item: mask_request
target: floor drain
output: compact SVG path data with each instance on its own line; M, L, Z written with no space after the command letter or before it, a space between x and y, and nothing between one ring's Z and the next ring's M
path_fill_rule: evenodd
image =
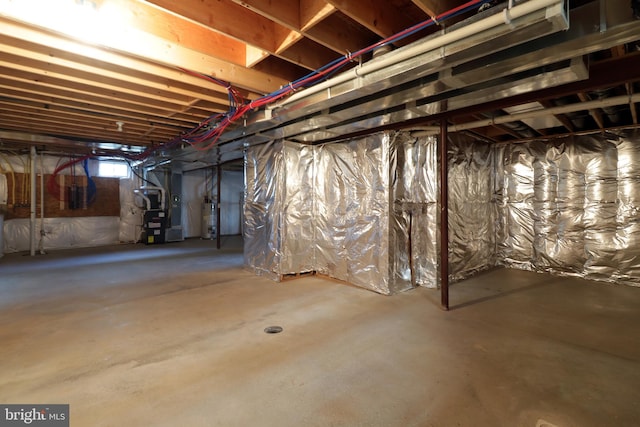
M266 333L271 334L275 334L279 333L283 331L283 328L280 326L270 326L264 329L265 334Z

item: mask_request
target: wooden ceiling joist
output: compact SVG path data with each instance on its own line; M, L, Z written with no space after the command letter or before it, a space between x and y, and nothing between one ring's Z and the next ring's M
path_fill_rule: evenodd
M417 6L432 18L437 16L442 13L452 9L457 5L455 1L447 0L412 0L415 5Z
M32 132L35 140L42 141L45 134L66 136L70 141L94 141L140 145L159 144L173 140L210 116L229 111L227 87L199 77L198 73L212 76L233 85L244 99L254 99L278 89L345 54L356 52L423 21L466 3L462 0L58 0L0 0L0 133L13 131ZM590 55L588 79L553 88L547 87L534 93L519 93L507 98L410 120L394 127L414 127L433 120L463 123L490 112L535 101L545 108L588 101L591 92L615 87L616 95L632 95L639 90L640 39L633 39L637 25L628 8L619 5L611 8L631 16L614 33L604 34L608 47ZM638 105L630 101L616 108L620 113L618 117L605 114L609 110L591 109L591 118L578 128L568 115L555 115L568 134L590 130L603 130L614 121L630 126L639 124ZM471 133L488 142L523 140L523 135L509 126L476 128ZM531 128L544 138L552 138L564 131L556 120L541 121ZM426 35L438 27L434 26L396 44L401 46ZM590 8L591 0L570 3L571 9L584 5ZM447 25L472 15L472 11L448 21ZM123 121L125 132L117 132L117 121ZM77 18L78 7L86 19ZM384 125L366 132L388 129ZM66 147L78 147L75 142Z
M212 87L202 87L207 84L202 79L190 76L181 80L175 80L138 70L116 66L71 53L19 40L0 34L0 54L20 59L17 64L30 62L39 65L43 71L65 73L74 78L79 77L92 81L112 81L114 85L134 86L145 92L162 92L175 94L187 97L198 97L212 101L222 103L227 102L227 95L223 88L217 85L208 85ZM185 76L176 73L176 78Z
M27 119L31 117L45 117L54 119L57 123L82 123L89 124L96 127L110 127L117 128L115 121L123 122L127 126L132 126L141 130L145 129L151 126L155 128L163 130L174 135L182 129L182 127L161 122L151 122L134 118L119 118L116 120L112 117L96 115L89 115L84 112L75 112L63 111L51 108L40 108L35 106L27 105L18 106L0 100L0 109L18 114Z
M604 130L605 126L604 120L601 111L598 109L589 109L589 113L598 125L599 129ZM581 102L588 102L592 100L586 93L580 92L577 95Z
M300 16L300 29L303 33L316 26L330 16L336 11L335 7L324 0L299 0L300 4L300 8L299 12Z
M379 36L385 38L393 35L411 26L397 11L393 4L387 0L370 0L358 2L346 0L326 0L338 10Z
M276 89L285 82L275 77L212 57L133 28L127 37L105 37L97 46L73 40L73 38L59 29L46 27L41 23L29 23L46 29L39 29L0 17L0 23L12 37L27 41L38 40L42 45L52 47L128 68L142 70L159 75L170 76L176 78L180 68L186 69L214 76L223 80L236 82L236 86L258 93L267 93ZM56 36L55 32L64 34Z

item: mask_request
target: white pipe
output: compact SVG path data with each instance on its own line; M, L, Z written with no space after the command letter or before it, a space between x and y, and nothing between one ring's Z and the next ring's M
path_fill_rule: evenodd
M35 256L36 242L36 235L35 231L36 227L36 161L36 151L35 146L31 146L31 172L30 170L31 183L30 226L30 256Z
M486 30L505 24L503 13L497 13L484 19L458 29L407 48L403 50L402 49L381 57L377 60L373 60L363 65L349 70L331 79L295 93L277 105L276 108L309 96L345 82L378 71L414 57L440 48ZM510 20L514 20L539 10L558 3L558 0L531 0L516 6L508 11Z
M151 208L151 202L149 198L141 191L137 189L134 189L134 193L142 197L145 202L146 209L144 210L150 210Z
M597 100L555 107L502 116L455 125L450 125L448 128L449 132L456 132L494 125L507 123L540 117L552 115L564 114L584 110L588 110L598 108L602 108L640 102L640 94L634 94L632 95L625 95ZM411 134L414 136L424 136L435 135L440 132L440 127L435 126L421 128Z
M147 210L151 209L150 199L144 195L143 191L148 190L157 190L160 194L160 210L165 210L165 192L164 188L157 186L142 186L138 189L134 190L134 193L141 195L145 201L147 205Z

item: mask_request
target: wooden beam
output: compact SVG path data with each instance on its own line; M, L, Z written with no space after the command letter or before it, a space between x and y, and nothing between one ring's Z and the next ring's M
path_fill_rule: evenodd
M327 0L327 2L343 13L381 37L388 37L397 33L405 29L411 25L398 14L396 9L392 3L387 0L369 0L356 2L349 0Z
M4 120L0 118L0 127L6 130L13 130L23 132L33 132L33 129L37 129L40 134L56 136L62 136L76 138L78 134L82 133L84 139L102 142L110 142L120 144L127 144L131 143L148 145L154 142L149 138L141 136L143 135L116 133L108 134L103 131L93 131L77 127L68 127L70 126L61 127L53 125L48 125L44 123Z
M230 0L184 0L177 2L173 0L148 0L149 2L169 11L176 13L217 32L244 43L269 52L274 52L277 45L275 31L277 24Z
M348 46L355 50L367 44L346 45L343 37L335 37L338 31L350 33L348 38L355 38L354 43L361 38L354 32L343 26L339 29L334 27L326 31L318 31L314 26L319 24L325 19L336 11L335 7L322 0L283 0L276 2L269 0L232 0L237 4L242 6L263 17L280 25L274 31L276 46L274 54L308 69L316 69L339 56L325 51L321 48L316 49L328 60L319 60L314 57L313 52L309 52L304 55L300 55L301 48L295 45L299 42L305 43L305 37L339 54L344 54L349 50ZM288 49L295 49L298 53L291 54Z
M132 122L144 124L160 124L170 129L178 130L192 128L196 122L192 120L183 120L179 119L174 116L170 118L151 117L139 114L114 114L110 112L96 111L92 111L47 103L43 103L32 100L13 98L4 98L0 101L0 105L5 106L9 109L17 111L34 111L87 121L106 120L113 123L117 121Z
M216 31L244 43L272 52L277 44L275 32L280 25L231 0L183 0L179 2L172 0L149 0L150 2L177 13Z
M299 0L280 0L276 1L270 0L232 0L235 4L242 6L258 15L262 16L285 27L293 28L299 30L301 27L300 17L301 13L301 9Z
M263 72L276 75L287 80L287 82L293 81L306 74L309 72L307 68L303 68L290 62L275 56L270 55L262 61L258 63L255 67Z
M303 33L314 27L331 15L336 11L335 7L324 0L300 0L300 29Z
M624 45L619 45L611 48L611 51L612 57L616 58L617 57L621 57L625 55L626 54L626 50Z
M13 37L0 34L0 38L5 45L14 47L26 53L27 57L48 57L51 63L70 67L89 72L127 80L154 88L164 88L184 95L197 96L227 103L226 89L218 85L213 84L175 68L152 63L127 56L120 55L106 50L77 43L65 38L5 20L0 17L0 23ZM254 92L241 91L245 97L252 99L258 94Z
M287 50L303 39L303 35L298 31L299 25L299 10L297 1L289 0L281 2L248 1L220 0L185 0L178 2L171 0L149 0L150 2L184 16L207 27L240 41L259 50L264 51L307 69L314 69L315 63L295 62L303 59L299 54L287 55ZM254 61L246 62L244 66L253 65ZM288 82L281 82L281 86Z
M349 18L341 14L332 14L324 19L316 25L307 29L304 33L306 37L326 47L331 49L340 55L344 55L350 52L355 52L378 41L379 37L365 28L355 26L354 24L349 25Z
M269 52L249 45L246 45L246 56L245 60L246 66L252 68L259 63L269 56Z
M5 143L12 142L22 145L36 145L54 148L63 148L66 150L70 150L75 153L84 152L90 153L92 149L91 145L97 141L85 140L75 140L62 138L53 136L34 133L32 130L28 131L12 131L0 130L0 137ZM96 148L97 152L106 152L107 150ZM117 150L110 150L111 153L117 152ZM126 144L131 146L132 144Z
M58 97L53 97L47 93L36 93L32 91L23 91L17 90L12 86L2 86L0 83L0 89L2 89L3 101L12 100L15 102L32 102L41 104L48 108L52 106L65 108L92 113L106 115L112 117L116 120L129 117L156 122L170 123L175 123L175 120L166 118L156 112L144 113L123 109L118 106L108 105L99 105L92 103L81 102L75 99L69 99ZM198 116L192 115L188 117L181 117L180 120L191 123L194 125L207 116Z
M440 0L412 0L412 2L428 15L433 18L440 14L449 10L455 6L454 2L450 1Z
M323 47L308 39L303 39L285 51L285 56L293 62L296 62L308 64L310 70L315 70L334 60L338 55L334 52Z
M214 102L224 104L228 103L228 97L225 89L220 86L207 83L201 79L175 71L175 76L165 76L148 73L143 70L126 68L110 63L95 60L69 52L13 38L5 34L0 34L0 53L32 61L37 61L44 70L68 74L72 77L76 75L81 76L86 79L102 81L113 81L120 85L141 87L143 91L154 92L162 91L192 98L198 97ZM243 96L249 97L256 96L244 91Z
M276 35L276 46L272 53L277 56L289 60L286 56L286 51L296 44L299 41L303 39L303 35L297 31L291 30L285 27L280 27L275 31ZM299 62L291 61L305 68L313 69L313 66L312 66L303 62Z
M34 128L41 129L45 126L54 129L73 130L75 135L85 135L91 132L98 134L116 134L117 128L113 122L103 122L99 123L73 120L46 115L31 113L25 115L20 113L4 111L0 113L0 122L5 122L12 121L16 123L27 124ZM145 126L141 126L130 123L126 123L123 127L130 134L145 137L150 134L149 130L153 129L156 136L160 137L164 140L169 140L176 135L175 130L168 130L155 127Z
M26 92L38 93L56 97L82 101L98 105L113 106L117 105L124 109L141 112L149 112L158 111L165 115L190 102L188 101L171 103L157 100L152 102L147 98L131 95L124 96L120 93L61 79L44 76L27 74L17 75L8 74L6 69L0 66L0 84L18 90Z
M33 103L29 104L18 105L8 102L0 100L0 108L4 111L8 111L26 117L46 117L51 118L61 123L67 122L78 123L78 122L96 124L102 126L109 126L116 128L115 121L112 117L88 114L82 112L65 110L58 108L46 108ZM191 126L187 123L183 126L179 126L172 124L142 120L138 118L121 118L117 121L122 121L127 126L132 126L141 130L153 126L158 129L162 129L174 135Z
M597 109L589 109L589 112L592 117L596 122L598 126L601 131L605 126L604 121L601 112ZM580 91L577 95L581 102L587 102L591 101L590 97L585 93L581 92Z
M185 47L145 32L133 26L120 29L100 36L100 32L96 31L97 36L90 43L73 41L78 35L73 25L69 25L62 20L51 20L39 14L31 15L25 12L15 13L7 15L7 11L0 8L0 15L5 32L15 38L31 41L58 48L65 44L72 52L87 55L94 59L104 60L105 56L115 59L117 64L123 66L129 61L121 55L109 55L106 51L116 52L174 69L180 67L217 77L224 80L233 82L236 86L261 93L271 92L284 83L278 79L260 72L227 62ZM47 31L65 35L64 37L56 36ZM43 28L48 31L37 30L33 27Z
M129 97L142 99L147 103L157 102L162 103L187 104L192 98L162 90L153 91L129 82L113 80L106 77L100 78L94 75L88 75L73 69L66 69L47 63L42 63L26 57L16 57L2 52L0 44L0 72L7 75L15 75L27 79L31 79L39 84L45 84L50 81L57 82L61 85L67 82L71 86L85 87L90 93L94 87L97 94L101 91L123 99Z
M574 127L570 120L568 119L566 115L562 114L554 114L554 117L559 120L562 124L568 131L573 132L575 131ZM550 101L546 100L539 100L541 101L537 101L545 108L551 108L555 106Z

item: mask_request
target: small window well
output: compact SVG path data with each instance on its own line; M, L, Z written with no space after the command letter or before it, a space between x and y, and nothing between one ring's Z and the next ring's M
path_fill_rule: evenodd
M120 161L100 161L98 167L98 176L102 177L123 178L129 178L129 167L127 163Z

